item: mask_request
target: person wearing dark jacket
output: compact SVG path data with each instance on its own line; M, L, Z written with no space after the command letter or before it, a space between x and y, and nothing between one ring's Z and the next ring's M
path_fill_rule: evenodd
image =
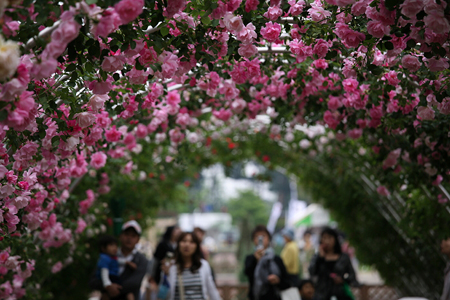
M104 286L103 281L94 274L89 283L90 288L94 290L99 290L105 292L111 300L121 300L126 299L127 294L131 293L134 295L134 299L139 299L140 295L140 289L142 281L146 273L148 261L144 255L138 252L135 246L139 241L142 231L140 225L135 221L127 221L122 227L122 231L119 237L120 247L117 255L122 261L132 262L132 264L127 264L119 265L119 274L120 284L116 283L110 283L106 286ZM129 266L133 264L133 268Z
M311 261L309 268L309 272L315 284L315 300L330 300L333 296L340 300L351 300L352 298L349 291L348 286L354 286L358 285L355 273L348 255L342 252L337 232L330 228L325 228L321 233L319 253L315 254Z
M252 239L256 247L256 249L254 253L246 257L245 262L245 274L248 278L249 282L249 287L248 298L251 300L276 300L280 299L280 291L287 289L291 286L288 274L281 258L275 254L273 250L270 246L271 236L269 232L265 226L259 225L252 231Z
M176 243L181 231L179 227L175 225L176 226L171 226L167 227L166 231L163 236L161 241L158 245L154 254L154 268L152 274L152 279L156 284L160 284L161 274L161 264L162 260L166 258L168 253L175 253Z

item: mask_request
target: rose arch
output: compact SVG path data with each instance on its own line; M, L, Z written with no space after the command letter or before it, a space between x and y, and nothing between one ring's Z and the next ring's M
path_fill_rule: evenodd
M39 291L53 275L85 256L86 229L99 229L111 193L126 193L127 184L138 181L141 193L160 191L168 199L177 192L170 185L194 174L196 169L218 161L226 163L246 159L260 159L264 164L283 165L334 211L370 260L370 252L383 253L376 246L388 242L399 247L378 261L379 268L389 280L389 267L400 270L414 259L400 253L402 248L415 253L417 259L434 255L434 271L443 263L430 246L444 234L448 223L450 85L449 59L450 6L443 0L376 0L276 1L241 0L198 1L112 0L62 1L0 0L2 33L0 37L0 196L0 276L6 280L0 286L0 299L50 295ZM408 269L416 288L435 294L438 281L420 277L420 269L417 265ZM162 203L141 200L131 204L137 209L155 209ZM406 291L406 283L392 276L391 280ZM385 228L385 240L375 229ZM365 231L349 230L359 224ZM376 245L367 244L371 235Z

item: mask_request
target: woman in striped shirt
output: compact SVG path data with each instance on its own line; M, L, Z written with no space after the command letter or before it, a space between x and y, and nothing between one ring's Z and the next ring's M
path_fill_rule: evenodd
M168 277L170 288L170 292L168 298L170 300L219 300L221 299L213 280L211 273L211 269L207 261L202 258L200 243L197 237L192 232L183 232L180 236L177 242L177 247L175 253L176 260L174 265L170 266L165 265L161 268Z

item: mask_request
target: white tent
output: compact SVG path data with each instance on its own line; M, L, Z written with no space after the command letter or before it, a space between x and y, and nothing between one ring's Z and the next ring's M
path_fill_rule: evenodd
M324 226L328 225L331 221L329 213L322 206L318 204L310 204L309 206L296 216L296 220L293 226L297 228L303 226L309 227L316 226Z

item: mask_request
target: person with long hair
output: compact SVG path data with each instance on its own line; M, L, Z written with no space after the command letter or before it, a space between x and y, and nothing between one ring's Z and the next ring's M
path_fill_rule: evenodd
M175 225L173 226L168 226L159 244L158 245L154 254L154 267L152 271L151 280L157 284L161 283L160 282L161 276L161 262L166 258L168 253L174 254L176 246L177 240L181 232L179 226Z
M207 261L202 258L200 242L197 236L191 232L182 232L178 239L175 254L175 264L171 265L165 264L162 267L163 272L167 275L170 288L168 299L171 300L221 300L220 296L212 278L211 269Z
M309 267L309 272L316 286L315 300L329 300L333 297L335 297L339 300L350 300L354 298L349 290L349 285L358 285L355 273L348 255L342 252L341 246L339 240L338 233L331 228L326 227L322 232L320 238L320 243L319 252L313 257Z
M255 246L255 252L247 256L245 260L245 268L244 272L249 281L249 285L248 298L251 300L280 300L280 292L291 287L291 283L285 266L281 258L276 254L271 246L271 234L264 225L257 225L253 231L251 236Z

